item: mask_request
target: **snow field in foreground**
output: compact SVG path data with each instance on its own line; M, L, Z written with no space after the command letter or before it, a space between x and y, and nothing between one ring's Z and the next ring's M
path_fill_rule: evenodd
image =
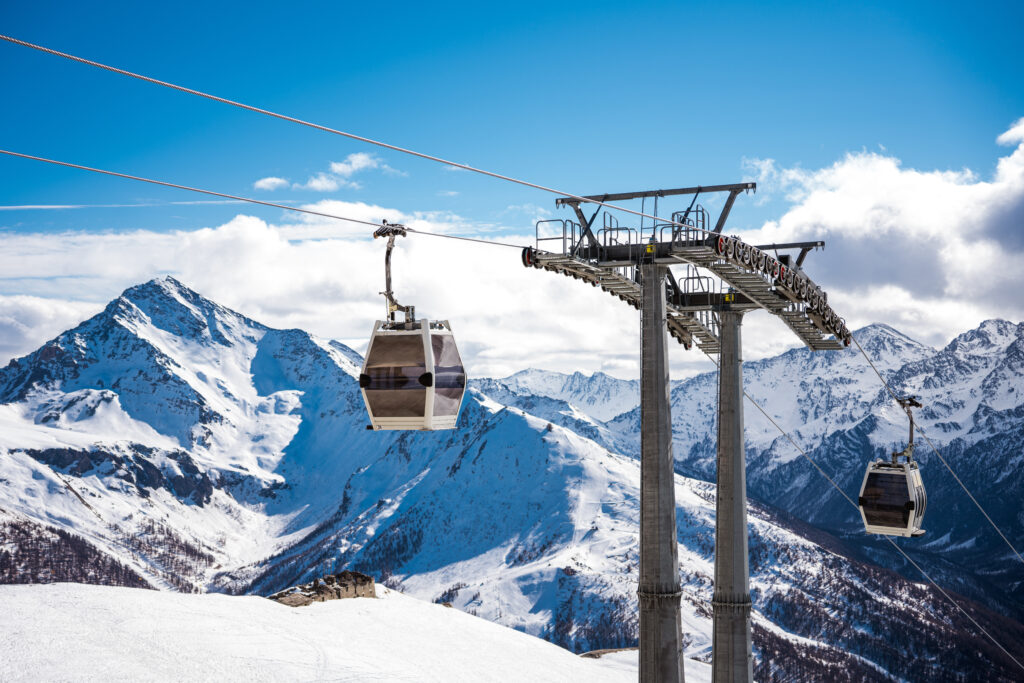
M611 654L599 659L581 658L550 643L446 607L408 597L377 585L378 599L344 599L293 609L256 596L235 597L217 594L192 595L136 589L72 584L0 585L0 681L74 680L107 681L211 680L224 681L580 681L636 681L636 651ZM702 681L709 667L687 660L687 679Z

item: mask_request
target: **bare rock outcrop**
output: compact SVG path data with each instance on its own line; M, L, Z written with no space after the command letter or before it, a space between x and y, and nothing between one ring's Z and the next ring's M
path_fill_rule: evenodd
M374 579L366 574L350 571L344 571L339 573L316 579L312 582L291 587L269 596L270 599L289 606L296 607L329 600L362 597L376 598Z

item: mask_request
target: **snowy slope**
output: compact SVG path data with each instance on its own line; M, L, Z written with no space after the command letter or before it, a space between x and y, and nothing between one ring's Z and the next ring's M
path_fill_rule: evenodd
M636 677L636 658L584 659L551 644L452 609L420 601L377 586L378 599L361 598L320 603L293 609L259 597L193 596L152 591L67 584L41 586L0 586L0 603L4 608L4 619L0 621L0 681L70 680L89 681L185 680L240 681L405 680L414 681L633 681ZM692 662L686 672L688 680L710 681L708 666Z
M0 511L25 529L65 529L124 566L123 574L166 589L268 593L341 567L362 569L421 598L451 602L458 608L577 650L632 645L636 638L637 469L627 413L606 424L569 401L602 408L605 417L632 403L628 386L595 374L597 400L585 403L587 377L569 381L528 372L515 385L481 382L465 401L458 430L434 433L369 433L356 381L359 356L341 344L316 339L299 330L273 330L209 301L170 278L129 289L104 312L0 371ZM794 673L813 659L817 676L832 675L826 661L848 672L882 669L893 673L906 663L891 646L892 634L914 631L909 640L922 654L922 676L942 665L961 672L999 665L962 618L925 589L846 558L834 541L756 505L750 510L758 670ZM687 653L692 659L709 654L713 492L706 484L679 477L677 487ZM791 382L803 362L819 363L818 377L803 374L829 406L848 409L836 416L798 398L788 409L805 416L808 440L861 424L854 413L875 400L844 355L801 357L793 353L765 362L765 378ZM678 421L680 415L700 414L700 380L689 380L698 391L673 392L680 466L707 456L708 429ZM890 330L879 331L879 349L897 354L887 369L902 367L929 352ZM981 659L947 651L943 637L911 625L942 623L976 647ZM778 451L760 456L771 472L806 466ZM885 617L844 600L849 593L886 608ZM22 546L14 558L26 569L39 564ZM827 377L852 375L849 385L828 386ZM985 611L984 624L1013 629ZM554 396L529 394L527 379Z
M321 482L342 480L364 460L361 401L353 377L359 357L341 344L322 342L299 330L272 330L205 299L169 277L131 288L98 315L0 371L0 458L0 506L36 522L69 528L123 561L155 585L202 589L225 567L262 558L289 542L289 535L315 523L338 493ZM189 555L188 570L166 566L179 563L168 545ZM342 416L348 419L322 422L320 415Z
M639 405L639 380L621 380L598 371L588 377L579 372L569 375L556 372L533 369L527 369L502 379L480 379L476 386L489 395L501 394L506 395L543 397L564 402L573 406L583 413L599 421L605 422Z

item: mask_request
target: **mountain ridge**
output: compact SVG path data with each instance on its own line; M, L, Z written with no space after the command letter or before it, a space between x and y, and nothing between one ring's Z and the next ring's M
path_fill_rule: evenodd
M586 375L567 375L544 396L530 392L524 374L511 386L498 380L474 380L456 431L444 433L369 433L357 384L359 356L342 344L317 339L300 330L273 330L206 300L175 280L132 287L97 317L0 370L0 506L13 508L38 523L67 527L154 585L178 590L269 591L345 567L367 569L393 585L577 649L634 643L638 468L629 451L628 410L605 423L570 401L585 389ZM972 638L969 625L935 594L839 552L848 538L826 549L802 536L794 525L756 501L751 503L751 560L760 666L769 666L765 652L787 652L784 670L795 671L800 654L835 650L830 641L842 643L849 671L862 671L864 658L893 675L900 656L882 646L886 621L838 600L836 593L881 594L895 587L915 600L900 600L889 620L937 624L951 619L961 637ZM688 657L705 658L709 648L713 486L679 477L677 491ZM949 652L941 631L915 636L921 649L970 669L980 663ZM808 385L833 409L874 402L850 398L854 390ZM796 414L811 418L805 439L836 422L796 402ZM699 406L682 386L710 381L698 375L673 389L673 409ZM135 407L147 394L169 411L159 418ZM886 342L901 353L918 352L895 332ZM699 451L714 446L707 433L690 424ZM626 399L596 392L610 414ZM629 392L625 381L594 374L590 379ZM974 605L990 626L1002 618ZM128 424L132 439L112 438ZM755 443L774 444L754 429ZM888 659L870 658L879 647ZM839 629L837 613L850 624Z

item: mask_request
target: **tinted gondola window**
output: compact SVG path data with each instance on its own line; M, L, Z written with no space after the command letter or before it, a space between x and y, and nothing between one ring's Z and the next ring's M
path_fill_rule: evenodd
M868 475L862 498L864 499L863 508L868 524L875 526L906 527L909 523L911 514L906 505L910 500L909 492L905 475L876 472Z
M431 335L431 342L434 359L434 383L435 389L434 416L450 416L458 413L466 382L466 375L453 335Z
M425 356L422 336L418 335L382 335L374 338L367 359L365 372L369 377L369 382L365 389L368 403L373 415L378 418L424 416L426 403L426 387L418 380L426 373Z

